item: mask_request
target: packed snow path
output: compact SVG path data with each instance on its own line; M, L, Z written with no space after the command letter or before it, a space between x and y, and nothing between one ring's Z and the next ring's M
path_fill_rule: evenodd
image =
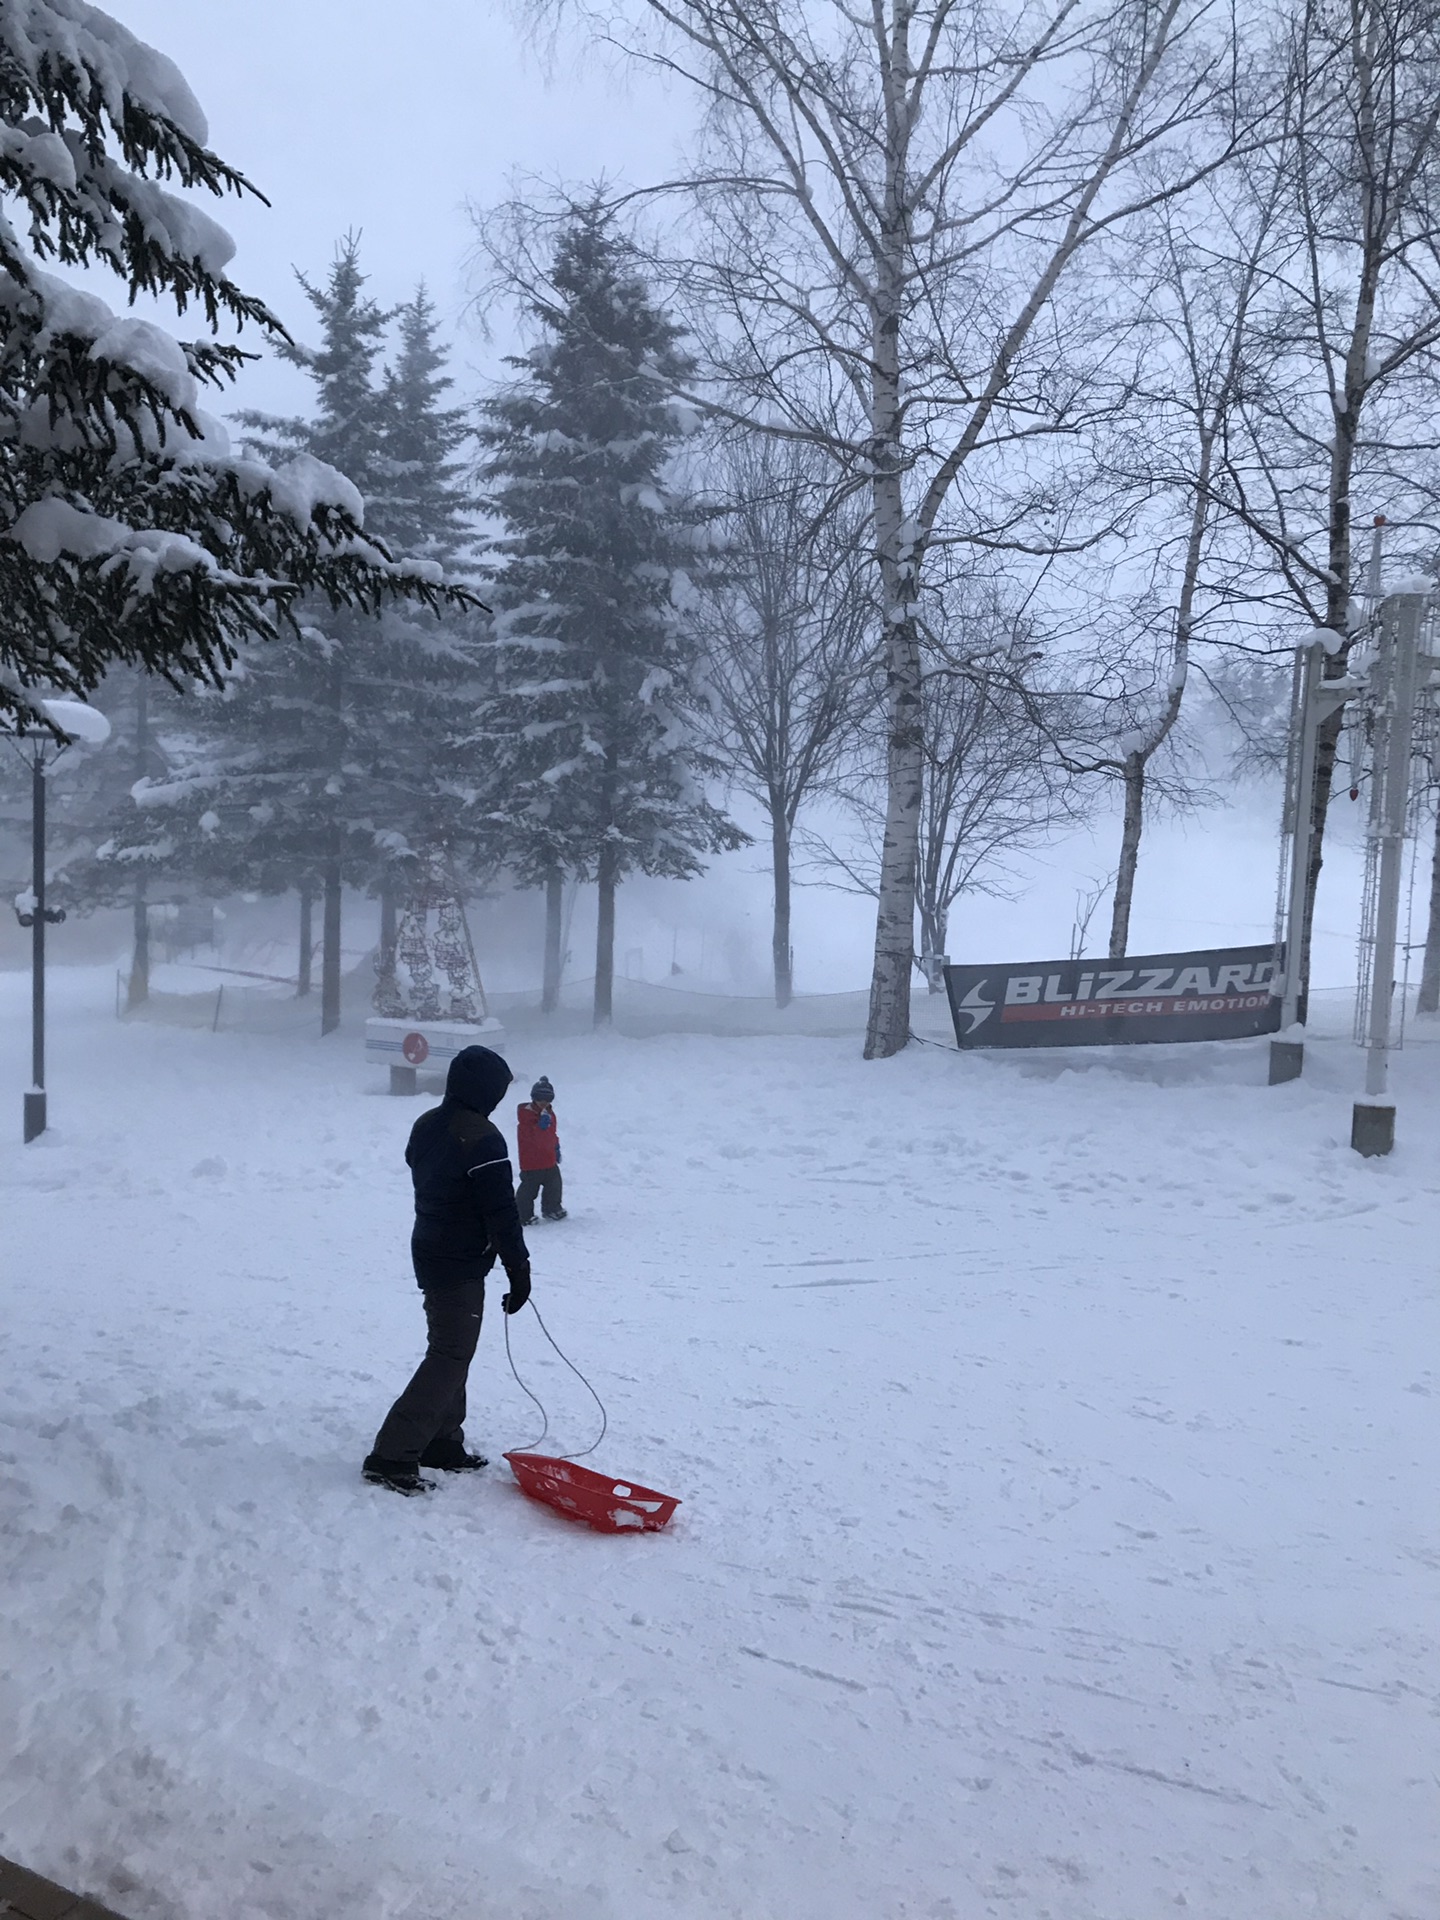
M509 1048L523 1083L544 1069L556 1083L571 1220L532 1234L541 1309L611 1406L603 1464L685 1498L665 1535L595 1537L523 1502L502 1464L408 1503L360 1484L358 1462L420 1349L401 1144L419 1104L386 1098L349 1035L325 1043L117 1025L99 972L56 976L50 1135L24 1151L18 1135L26 980L0 975L5 1324L1 1442L0 1851L100 1893L136 1920L1160 1920L1431 1920L1440 1908L1437 1412L1440 1103L1430 1047L1406 1054L1403 1145L1389 1163L1360 1163L1346 1147L1351 1055L1319 1047L1306 1082L1272 1092L1250 1045L1065 1058L960 1058L927 1048L869 1067L840 1041L575 1039ZM494 1304L474 1376L472 1438L493 1454L534 1436L533 1411L508 1379ZM589 1403L522 1319L515 1350L573 1446L593 1432Z

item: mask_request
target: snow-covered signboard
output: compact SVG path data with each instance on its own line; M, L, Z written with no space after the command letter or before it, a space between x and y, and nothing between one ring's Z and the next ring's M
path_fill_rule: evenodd
M493 1018L467 1023L405 1018L393 1019L374 1017L367 1019L365 1029L365 1053L369 1061L390 1065L392 1090L414 1092L417 1071L444 1076L454 1055L469 1045L499 1046L505 1035L500 1022Z
M1284 949L1266 945L1134 957L1118 962L1084 959L987 966L946 966L945 977L960 1048L1075 1046L1243 1038L1279 1030Z

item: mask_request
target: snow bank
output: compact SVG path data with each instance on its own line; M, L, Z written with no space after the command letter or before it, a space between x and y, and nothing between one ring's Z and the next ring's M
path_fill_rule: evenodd
M1440 1397L1433 1223L1440 1181L1440 1080L1428 1028L1401 1061L1402 1146L1389 1163L1360 1162L1345 1145L1355 1056L1316 1041L1305 1082L1266 1089L1261 1046L999 1060L924 1049L866 1067L849 1041L516 1040L511 1065L555 1080L571 1220L531 1236L541 1311L611 1409L601 1465L685 1499L667 1534L603 1539L527 1506L499 1466L410 1503L361 1486L357 1463L419 1351L401 1146L419 1104L384 1098L351 1033L331 1040L168 1031L114 1021L111 974L54 976L50 1132L31 1150L0 1140L8 1289L0 1414L1 1847L143 1920L948 1920L1373 1919L1440 1912L1434 1467ZM473 1377L471 1437L493 1454L536 1431L491 1319ZM591 1439L593 1409L524 1317L512 1326L517 1360L569 1447ZM18 1089L26 1064L25 976L0 976L0 1080Z

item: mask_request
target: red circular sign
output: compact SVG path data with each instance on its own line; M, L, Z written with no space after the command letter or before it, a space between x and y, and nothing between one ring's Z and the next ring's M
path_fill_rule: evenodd
M428 1042L423 1034L415 1031L406 1035L402 1043L402 1051L406 1061L415 1066L422 1064L427 1058L430 1050Z

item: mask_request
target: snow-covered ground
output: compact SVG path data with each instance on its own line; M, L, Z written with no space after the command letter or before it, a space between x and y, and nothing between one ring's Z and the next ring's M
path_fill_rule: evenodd
M1346 1145L1356 1060L1340 1040L1315 1046L1305 1082L1269 1091L1258 1046L964 1059L929 1047L868 1067L847 1039L516 1039L513 1064L556 1081L573 1218L533 1235L541 1310L610 1404L604 1465L684 1497L665 1535L594 1537L524 1502L502 1465L409 1503L360 1484L358 1461L419 1351L401 1147L416 1105L383 1096L355 1041L120 1025L109 971L55 974L51 1134L19 1147L26 978L0 974L0 1178L6 1294L0 1424L0 1849L146 1920L1152 1920L1433 1920L1440 1907L1440 1595L1437 1047L1424 1035L1402 1060L1401 1146L1389 1162L1361 1163ZM533 1411L508 1378L497 1313L476 1362L472 1437L493 1453L533 1436ZM524 1317L515 1350L573 1446L592 1437L591 1411Z

